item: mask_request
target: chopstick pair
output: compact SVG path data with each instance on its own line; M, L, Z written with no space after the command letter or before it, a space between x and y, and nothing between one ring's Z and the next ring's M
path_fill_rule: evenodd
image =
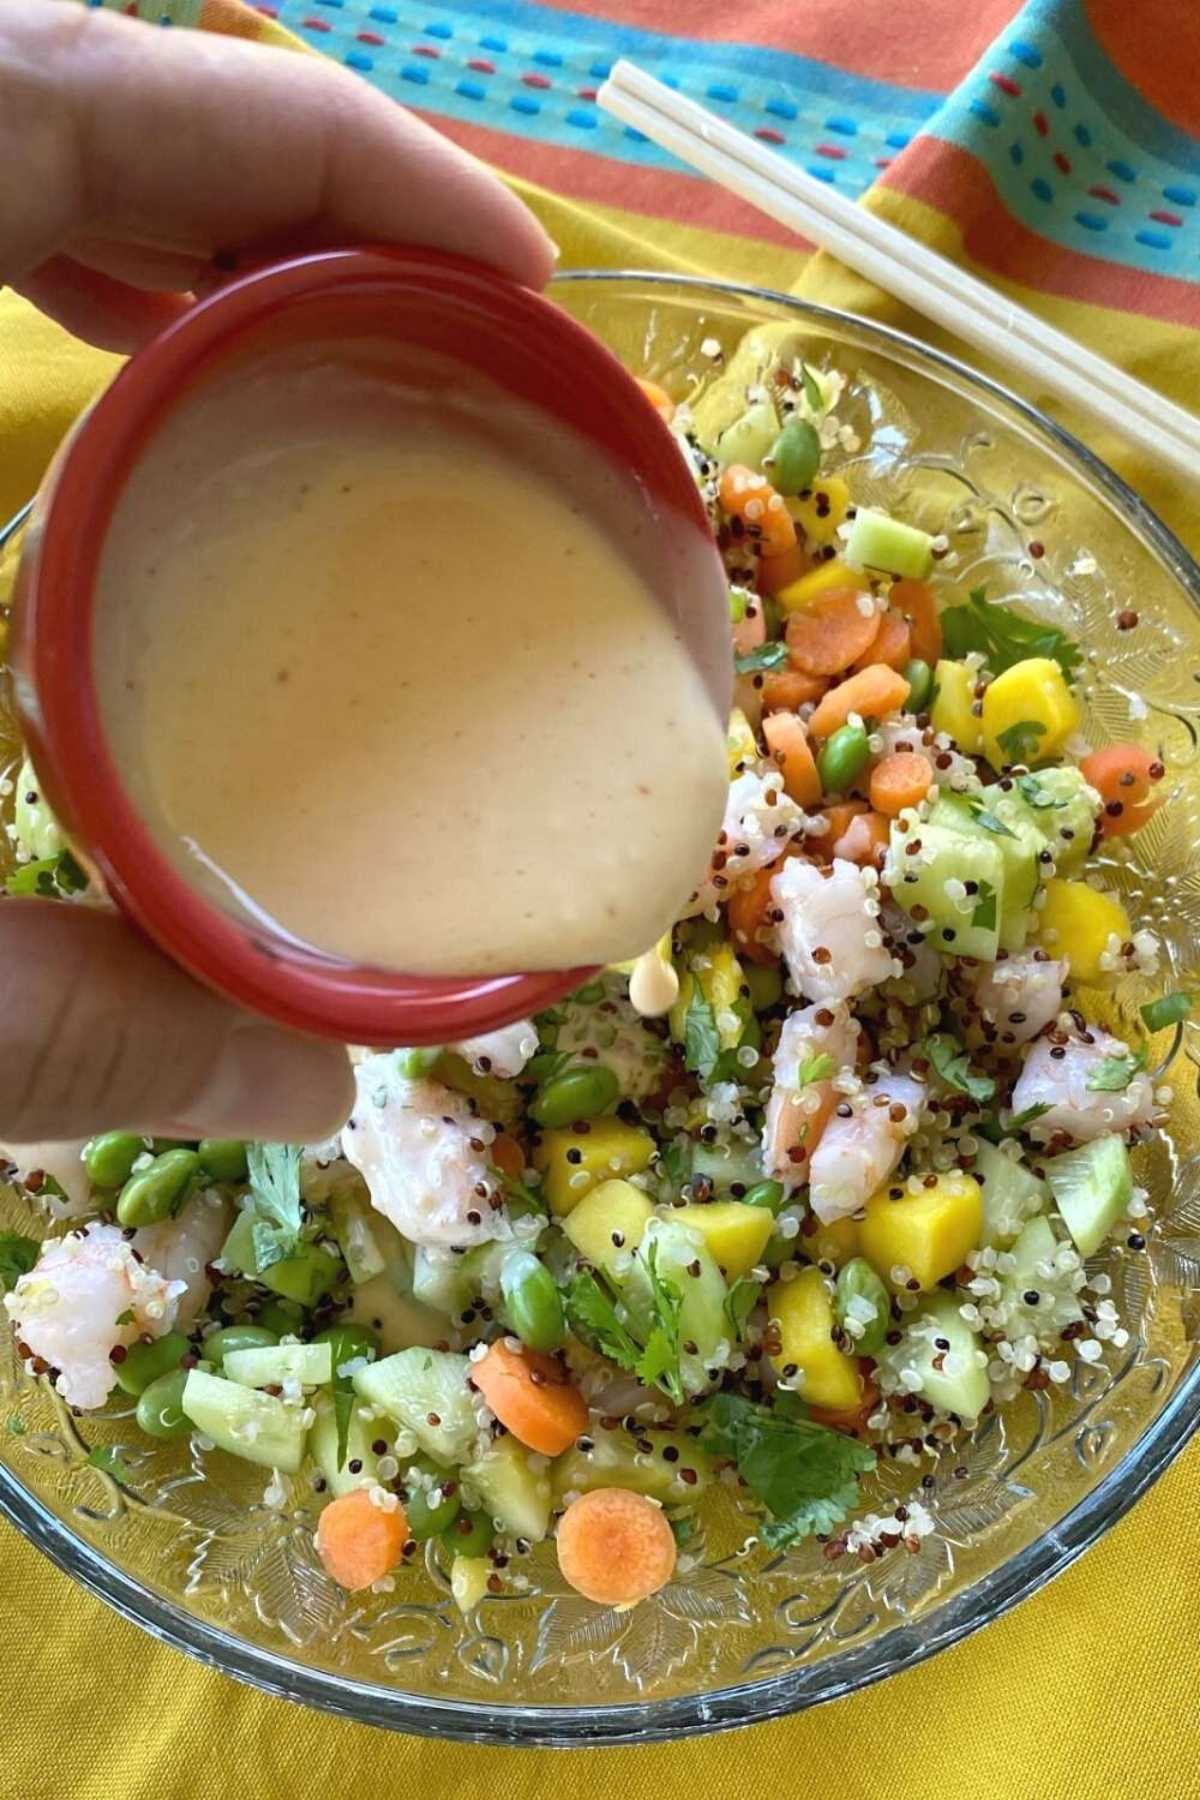
M1073 405L1083 409L1185 476L1200 477L1200 420L894 226L852 202L626 60L620 60L598 92L598 105L768 216L832 253L842 262L916 310Z

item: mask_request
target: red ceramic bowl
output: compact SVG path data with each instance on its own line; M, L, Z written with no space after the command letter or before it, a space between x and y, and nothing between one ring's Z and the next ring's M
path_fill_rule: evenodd
M439 1043L478 1034L547 1006L584 980L587 970L474 978L424 978L352 964L312 951L222 911L180 878L132 805L102 729L91 659L94 584L105 535L124 482L179 397L235 353L311 338L389 336L478 367L518 396L579 431L633 473L667 545L680 544L680 569L696 555L694 532L710 542L708 523L694 481L670 434L621 365L597 339L548 301L474 264L420 248L345 250L302 256L247 273L196 305L132 359L77 426L48 475L28 530L17 583L12 652L17 707L40 780L68 836L130 920L191 974L250 1009L338 1041L379 1045ZM725 590L715 547L713 594Z

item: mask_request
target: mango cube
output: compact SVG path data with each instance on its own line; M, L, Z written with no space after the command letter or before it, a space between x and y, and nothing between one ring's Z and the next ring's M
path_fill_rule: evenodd
M601 1181L575 1206L564 1221L562 1229L583 1258L601 1268L611 1270L615 1261L626 1259L639 1243L653 1214L653 1207L646 1194L624 1179Z
M740 1043L745 1024L740 1005L743 975L740 963L731 946L724 939L690 953L688 960L692 966L681 974L679 995L669 1014L669 1025L672 1038L679 1043L684 1042L687 1013L697 984L712 1008L721 1049L733 1049Z
M1037 942L1054 957L1068 957L1073 978L1082 983L1102 983L1116 971L1105 967L1101 959L1109 957L1114 936L1122 945L1132 937L1132 924L1123 906L1114 896L1097 891L1084 881L1053 878L1044 884L1044 905L1035 913Z
M958 1170L925 1177L928 1183L912 1193L905 1182L897 1181L882 1186L869 1201L860 1228L861 1251L883 1279L895 1287L900 1285L891 1272L904 1268L925 1292L962 1265L967 1255L981 1243L984 1213L982 1189L974 1178Z
M828 1262L838 1269L860 1253L859 1225L852 1217L841 1217L827 1224L814 1220L817 1228L810 1236L803 1230L793 1242L797 1253L813 1263Z
M732 1200L688 1205L672 1210L671 1218L700 1233L710 1254L728 1280L736 1280L748 1274L760 1261L774 1226L774 1217L768 1208L748 1205Z
M983 697L981 719L984 755L997 771L1014 764L1052 761L1061 756L1068 740L1079 727L1080 711L1058 662L1050 658L1028 658L1010 667L990 682Z
M745 767L755 762L759 755L756 738L748 720L741 708L735 707L730 714L726 738L729 774L732 779Z
M930 707L930 721L934 729L949 736L965 754L976 755L982 749L982 726L980 717L972 711L977 677L965 664L942 658L935 666L934 692Z
M845 520L850 504L850 494L846 482L835 474L816 479L806 494L787 498L788 512L809 543L823 545L833 542L839 528Z
M777 605L784 616L806 610L816 600L827 593L848 588L855 589L866 586L864 578L841 561L835 559L823 563L780 589L774 596Z
M793 1280L773 1283L767 1295L769 1321L778 1327L782 1347L770 1357L775 1368L806 1403L833 1412L852 1412L861 1404L864 1382L856 1359L840 1350L831 1337L835 1326L833 1298L824 1276L815 1266L805 1267Z
M532 1154L532 1166L544 1175L541 1190L553 1215L564 1219L597 1183L613 1177L624 1177L645 1171L655 1154L655 1144L650 1132L612 1116L594 1119L586 1132L568 1128L544 1130Z

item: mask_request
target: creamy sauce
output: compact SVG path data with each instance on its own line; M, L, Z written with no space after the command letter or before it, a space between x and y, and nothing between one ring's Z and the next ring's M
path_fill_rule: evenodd
M94 655L101 718L129 794L165 852L190 882L229 910L337 958L410 972L477 974L621 960L659 939L695 886L719 829L727 780L719 677L696 666L669 612L654 519L629 480L573 434L521 409L477 378L448 370L435 397L414 389L378 346L346 351L293 350L208 380L173 413L126 485L105 543L97 588Z

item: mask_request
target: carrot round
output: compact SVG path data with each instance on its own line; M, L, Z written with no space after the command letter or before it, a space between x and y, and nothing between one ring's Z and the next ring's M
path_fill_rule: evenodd
M520 1179L524 1171L525 1163L524 1153L516 1140L507 1132L497 1132L491 1146L491 1163L503 1173L516 1180Z
M804 673L796 669L789 668L766 673L761 692L763 712L796 711L802 704L818 701L827 690L828 682L825 678Z
M876 812L893 818L906 808L918 805L934 784L934 770L928 759L921 752L898 750L880 758L871 771L869 789L871 803Z
M768 916L773 904L770 889L771 878L776 871L776 865L768 865L730 893L726 909L728 923L736 952L740 958L759 963L767 963L775 961L774 953L760 941L757 933L768 924Z
M1152 792L1153 786L1166 773L1162 761L1143 747L1131 744L1113 744L1091 753L1081 761L1080 770L1088 784L1099 792L1105 803L1098 822L1103 836L1128 836L1146 823L1161 802Z
M884 664L901 671L912 658L912 635L908 621L897 611L889 609L880 616L877 636L868 649L865 659L860 659L856 667L866 666L867 662Z
M627 1606L642 1600L665 1586L674 1574L677 1554L674 1536L662 1508L645 1496L624 1488L597 1488L578 1497L568 1506L558 1524L556 1543L559 1567L567 1583L587 1598L603 1606Z
M868 811L865 802L858 800L822 804L821 813L827 822L826 830L818 836L806 836L804 842L806 850L824 861L832 860L836 847L855 817Z
M871 606L864 612L859 603L863 596L852 588L841 588L819 595L808 608L788 615L786 630L790 662L794 668L812 675L828 676L840 673L862 658L874 642L879 632L880 616Z
M832 857L852 862L864 867L870 865L881 867L890 842L890 827L888 819L878 812L864 810L850 820L845 830L833 845Z
M733 464L722 473L718 491L721 506L727 514L742 521L748 538L756 542L763 556L778 556L791 549L796 541L795 526L783 500L765 477L743 465Z
M315 1545L326 1572L341 1587L352 1592L368 1588L399 1566L409 1530L404 1509L398 1503L388 1511L375 1503L368 1488L354 1489L331 1501L319 1515Z
M880 664L873 663L850 676L829 690L817 706L808 723L809 732L815 738L824 740L847 721L852 712L864 719L881 720L903 707L909 692L909 684L900 673Z
M638 377L637 384L646 398L663 419L668 422L674 417L675 404L662 386L650 379Z
M587 1429L589 1411L579 1391L568 1381L560 1365L552 1358L521 1347L514 1349L503 1338L489 1346L484 1356L470 1367L472 1381L497 1419L526 1447L551 1457L559 1454Z
M763 736L782 773L785 792L801 806L815 805L821 798L822 783L804 727L796 715L777 711L765 717L762 723Z
M911 636L910 657L926 661L932 669L943 654L943 635L937 603L932 589L926 581L903 579L894 583L888 594L889 605L903 615L909 621Z
M779 555L763 556L758 563L757 582L759 591L765 595L773 595L808 572L812 566L812 558L798 541Z

